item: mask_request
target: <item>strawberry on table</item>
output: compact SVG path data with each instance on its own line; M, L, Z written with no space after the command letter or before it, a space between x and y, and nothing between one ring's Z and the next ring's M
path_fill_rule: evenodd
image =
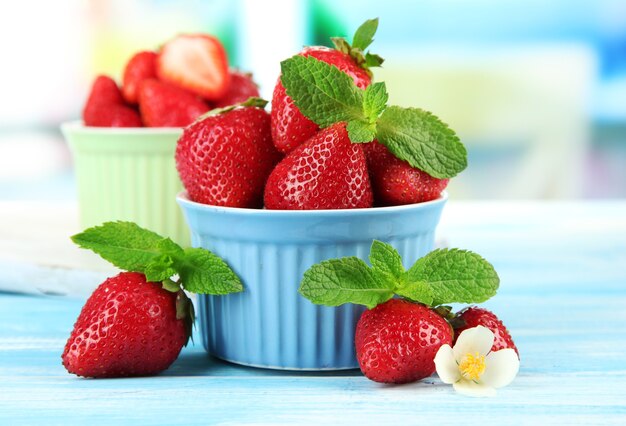
M201 34L187 34L177 36L162 46L157 59L157 74L159 79L185 89L211 101L217 100L225 94L228 89L230 78L227 57L224 47L218 39L209 35Z
M400 255L391 245L375 240L371 247L369 259L371 267L357 257L330 259L314 265L306 271L299 289L300 294L314 303L329 306L337 306L347 303L362 304L369 309L364 312L358 322L355 335L355 346L359 365L365 376L374 381L385 383L406 383L430 376L435 370L434 357L442 345L452 343L453 335L452 328L441 312L449 313L449 309L433 308L446 303L473 303L482 302L494 295L499 285L499 278L492 265L475 253L456 249L446 250L436 250L416 261L410 269L405 270Z
M435 372L434 358L442 344L452 344L452 329L444 318L426 306L399 299L392 299L363 313L358 323L355 336L357 359L364 375L372 380L383 383L408 383L428 377Z
M313 57L337 68L351 77L358 88L364 89L371 83L371 74L370 67L380 66L383 61L379 56L363 52L371 44L378 25L378 19L372 19L365 22L355 33L352 46L344 38L333 38L334 49L319 46L307 47L298 54L305 57ZM272 106L272 136L277 149L286 154L310 138L319 130L319 126L302 113L287 93L280 77L273 91Z
M73 241L83 248L91 249L116 266L127 271L105 280L88 299L75 324L62 355L62 362L68 372L85 377L120 377L153 375L167 369L175 360L190 337L194 320L194 308L184 290L197 293L221 295L243 290L241 281L223 260L209 251L199 248L182 248L172 241L129 222L108 222L100 226L88 229L72 237Z
M418 203L437 199L448 184L449 179L438 179L417 168L412 167L405 161L401 160L389 152L385 146L376 141L363 145L366 156L376 205L385 206Z
M128 103L135 104L138 102L138 93L140 85L144 80L156 78L156 61L157 55L155 52L147 51L141 51L136 54L130 59L125 68L123 75L122 93L125 99Z
M298 210L364 208L371 207L373 199L366 164L365 155L361 146L350 142L345 123L338 123L321 131L287 155L276 167L269 176L265 189L264 201L267 209Z
M201 115L209 110L209 106L200 98L192 93L178 87L153 79L142 81L138 95L139 107L144 124L148 127L183 127L189 125Z
M182 182L190 197L194 201L210 205L253 208L261 206L265 181L280 157L271 141L270 118L268 113L263 109L267 102L257 98L251 98L247 102L226 108L214 110L185 129L178 142L175 155L177 169Z
M176 299L178 294L164 289L160 283L147 282L145 275L134 272L124 272L103 282L88 299L77 320L62 356L64 366L71 373L86 377L112 377L150 375L155 374L168 368L178 356L187 339L185 321L191 321L191 313L186 313L184 318L177 318Z
M136 110L126 105L121 92L114 80L107 76L99 75L95 80L83 111L83 121L86 126L101 127L142 127L142 122L140 116Z
M252 97L259 97L259 91L258 86L254 81L251 73L244 73L231 70L230 73L230 82L227 90L225 94L213 103L213 108L221 108L243 102Z
M509 348L513 349L519 356L519 352L510 334L505 326L499 318L492 312L483 308L473 306L464 309L456 314L451 323L454 328L454 342L464 330L478 326L483 326L491 330L494 334L495 339L491 351L497 351Z

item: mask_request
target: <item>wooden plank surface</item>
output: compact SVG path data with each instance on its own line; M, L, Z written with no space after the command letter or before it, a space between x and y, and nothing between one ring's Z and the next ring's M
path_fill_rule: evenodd
M27 424L112 424L123 423L150 424L391 424L423 424L436 421L441 424L626 424L626 206L626 202L562 203L518 203L449 203L441 228L450 245L476 250L493 263L503 279L498 295L485 305L499 314L513 335L521 353L521 372L513 384L491 399L476 399L459 396L435 377L420 382L401 386L383 386L367 380L356 370L339 374L288 373L238 367L207 357L199 345L187 347L170 370L154 378L95 380L78 379L66 373L60 362L61 350L83 302L80 298L0 294L0 425Z

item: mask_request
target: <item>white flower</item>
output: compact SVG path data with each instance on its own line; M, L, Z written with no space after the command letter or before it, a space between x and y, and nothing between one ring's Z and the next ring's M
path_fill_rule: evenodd
M494 341L494 335L492 331L482 326L476 327L467 329L460 334L453 348L449 345L445 344L441 346L434 359L437 373L444 383L453 384L454 389L463 394L471 396L494 396L497 388L503 387L511 383L519 371L519 359L514 349L506 349L490 352Z

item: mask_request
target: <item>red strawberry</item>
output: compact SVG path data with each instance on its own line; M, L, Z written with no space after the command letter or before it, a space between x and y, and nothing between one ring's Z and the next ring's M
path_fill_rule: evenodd
M261 207L263 190L267 177L280 158L271 141L270 116L265 110L252 106L246 106L210 116L196 122L185 129L177 144L176 153L176 163L181 180L191 199L197 202L213 205L237 207Z
M107 76L101 75L96 78L83 111L83 121L86 126L101 127L141 127L142 123L137 111L125 105L122 95L117 85L114 80Z
M139 91L139 107L143 121L147 127L183 127L188 125L210 109L205 102L195 95L189 92L166 83L152 79L146 80L141 84Z
M276 147L282 152L287 153L314 135L320 129L315 123L304 116L294 104L292 99L287 95L286 91L279 78L273 93L272 104L272 136ZM371 80L367 70L358 65L352 57L346 53L333 49L315 46L305 48L299 55L307 57L311 56L334 66L352 77L356 85L363 89L369 85Z
M140 85L144 80L156 78L156 62L157 54L150 51L143 51L134 55L128 62L124 71L123 78L122 92L124 97L127 102L134 104L138 103L138 93Z
M208 100L216 100L224 96L228 88L230 78L226 53L223 46L218 39L208 35L200 34L190 34L186 35L180 35L166 43L161 49L157 61L157 74L160 79L201 96Z
M357 357L360 367L365 376L374 381L385 383L405 383L415 381L432 375L435 371L434 358L442 344L452 344L452 331L450 325L442 317L426 306L399 299L392 299L364 312L358 322L355 337L355 342Z
M485 309L473 306L465 309L457 313L451 321L454 328L455 335L454 339L455 343L459 334L466 329L475 327L481 325L491 330L494 334L495 338L491 351L498 351L502 349L510 348L515 350L519 358L519 352L504 324L498 319L496 315Z
M369 171L376 204L381 206L392 205L400 205L424 202L438 198L447 185L449 180L435 178L423 171L412 167L406 162L397 158L383 145L376 141L364 144L364 148L368 162Z
M148 282L143 274L131 272L124 272L103 282L88 299L79 316L62 355L63 364L70 373L86 377L108 377L139 376L155 374L168 368L177 357L187 339L185 320L176 318L176 302L177 294L163 289L160 284Z
M213 108L220 108L229 106L237 103L244 102L251 97L259 97L259 92L257 84L252 80L252 74L248 73L242 73L235 71L230 71L230 81L227 92L219 99L213 103Z
M266 186L264 200L266 209L302 210L362 208L371 207L373 198L366 166L365 154L360 144L352 144L349 139L345 123L339 123L322 130L306 142L295 149L277 165L269 177Z

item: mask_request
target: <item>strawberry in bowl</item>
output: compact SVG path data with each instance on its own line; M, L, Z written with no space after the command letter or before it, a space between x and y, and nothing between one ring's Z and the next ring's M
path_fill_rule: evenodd
M364 51L371 43L379 21L368 20L356 32L352 43L334 38L335 48L309 47L281 63L281 75L276 85L270 115L263 111L264 105L256 98L207 113L183 131L176 150L177 169L186 190L177 196L191 233L192 245L212 250L228 262L244 283L245 291L219 298L209 295L198 297L202 342L210 354L235 363L268 368L306 370L333 370L359 367L354 342L357 321L366 308L357 303L313 304L297 290L304 273L315 264L334 258L364 259L373 239L392 244L406 262L414 262L433 249L435 229L448 196L443 191L449 181L466 167L466 150L454 132L438 118L424 110L388 105L388 95L383 82L372 82L371 67L381 64L382 58ZM441 343L452 343L451 329L441 339ZM433 345L432 358L438 348Z
M111 77L102 75L95 78L83 109L82 122L63 123L62 130L73 154L77 181L81 226L89 227L111 220L125 220L134 222L168 236L184 245L189 245L189 234L180 211L174 200L182 185L176 171L174 156L177 141L183 129L216 106L225 107L245 100L250 96L258 96L258 89L251 75L230 68L224 48L217 38L204 34L182 34L168 41L155 51L147 50L138 52L129 59L121 73L120 85Z

